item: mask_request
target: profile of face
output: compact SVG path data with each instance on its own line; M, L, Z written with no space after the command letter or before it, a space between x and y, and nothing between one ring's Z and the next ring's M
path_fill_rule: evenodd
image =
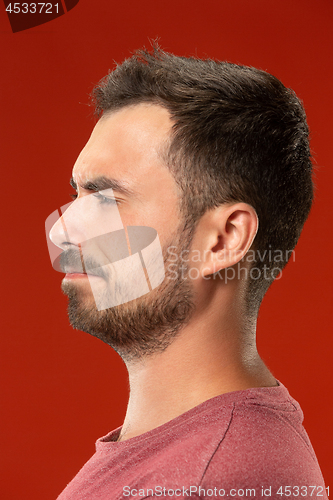
M184 221L179 210L180 193L172 174L163 162L161 152L167 141L172 125L168 112L160 106L142 104L127 107L102 117L96 125L88 142L79 156L73 168L72 183L77 192L75 201L62 209L62 215L55 223L50 232L50 240L60 249L59 266L66 275L62 283L62 289L69 299L69 318L73 327L94 335L113 347L126 361L164 350L172 341L183 325L187 323L194 309L192 286L182 265L182 273L177 267L181 263L170 266L168 249L172 247L179 253L189 249L191 243L190 232L184 232Z

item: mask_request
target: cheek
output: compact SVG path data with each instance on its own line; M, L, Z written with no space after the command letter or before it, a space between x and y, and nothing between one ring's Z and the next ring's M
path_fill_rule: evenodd
M188 271L187 272L188 279L192 282L194 288L198 288L199 287L201 282L202 282L203 272L202 264L200 261L194 260L193 262L192 258L187 264Z
M166 206L166 204L161 203L153 205L147 204L145 206L129 209L120 210L120 214L124 225L129 225L146 226L154 228L157 232L162 246L167 245L179 231L181 226L182 220L176 210L173 206Z

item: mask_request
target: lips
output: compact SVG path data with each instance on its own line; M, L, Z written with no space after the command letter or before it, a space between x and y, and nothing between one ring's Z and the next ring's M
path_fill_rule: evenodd
M86 278L89 276L85 273L66 273L65 278L75 278L77 277Z
M72 267L65 266L63 270L66 274L88 274L84 272L83 271L81 267L81 269L77 269Z
M93 277L104 277L101 272L97 272L100 270L96 269L95 272L90 272L92 271L88 270L87 269L85 273L82 269L78 269L66 266L63 270L63 271L66 275L66 277Z
M106 279L108 278L108 273L105 272L95 259L88 257L83 260L80 253L76 250L72 249L68 249L61 254L60 259L60 267L62 271L69 277L85 277L89 276L94 277L100 277Z
M70 269L66 269L63 271L67 274L65 275L73 275L90 276L97 276L97 275L93 273L88 271L89 272L84 272L81 270Z

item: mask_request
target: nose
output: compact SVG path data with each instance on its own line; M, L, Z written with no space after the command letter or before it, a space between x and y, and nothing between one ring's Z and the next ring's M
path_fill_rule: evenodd
M46 220L46 231L48 248L53 268L58 271L64 272L61 264L62 252L71 248L76 248L76 250L81 247L81 243L87 239L87 234L85 234L86 218L82 213L82 204L76 200L63 206L58 210L54 211Z
M69 226L70 219L69 214L70 210L69 206L73 205L73 202L66 205L62 206L60 210L62 214L60 217L58 210L54 212L48 219L50 219L50 224L48 225L52 228L48 232L50 241L59 248L63 250L67 248L71 244L75 244L75 240L79 243L77 232L74 225Z
M75 201L61 207L60 212L56 211L51 214L46 221L46 231L49 250L52 262L57 262L62 252L72 247L81 248L83 246L90 249L97 245L101 245L103 240L102 236L119 229L123 229L123 224L116 204L101 204L100 199L91 194L77 198Z
M53 268L58 271L63 272L60 265L60 260L62 252L67 248L70 243L70 239L64 223L63 216L60 214L66 210L66 204L61 210L63 211L56 210L46 219L45 224L46 235L47 243L49 254ZM67 207L70 205L69 203Z

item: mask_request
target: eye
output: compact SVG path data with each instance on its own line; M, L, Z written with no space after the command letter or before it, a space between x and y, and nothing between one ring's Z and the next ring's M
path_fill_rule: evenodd
M100 204L116 204L119 202L114 198L103 195L99 192L96 193L91 196L93 196L98 199ZM78 198L78 194L76 193L71 193L70 196L73 199L71 200L75 200Z
M114 198L108 197L98 192L92 195L99 200L100 204L117 204L117 200Z

